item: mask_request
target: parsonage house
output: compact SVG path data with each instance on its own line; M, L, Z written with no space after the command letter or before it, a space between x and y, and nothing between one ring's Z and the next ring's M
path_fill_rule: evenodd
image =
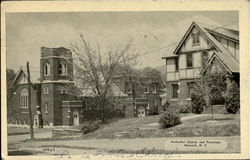
M34 71L32 67L30 68L31 90L31 107L34 126L50 126L67 125L65 126L78 125L87 121L100 119L100 107L96 100L92 89L88 87L82 88L75 86L73 74L73 63L72 52L68 49L63 47L57 48L50 48L42 47L41 50L40 67L40 71ZM26 68L21 67L16 75L12 85L14 90L11 102L11 110L12 114L8 115L8 123L23 125L31 123L30 122L28 100L28 89L27 72ZM143 98L143 101L140 106L138 101L136 109L132 106L131 99L124 88L116 82L111 85L111 90L114 96L120 99L123 104L120 109L123 113L123 116L128 117L146 116L150 106L149 103L159 104L161 103L157 91L156 85L152 92L148 87L147 95L152 93L153 96L146 96L151 97L151 101L148 102L148 98ZM76 92L71 92L71 88L75 88ZM155 97L157 101L153 101Z
M234 30L221 27L215 27L193 22L186 32L171 55L161 58L166 61L166 73L164 78L166 83L167 93L165 97L165 101L175 102L181 104L190 102L190 88L196 79L198 79L206 71L208 67L212 68L217 65L228 73L226 82L229 83L233 80L239 84L239 61L240 57L239 46L239 31Z

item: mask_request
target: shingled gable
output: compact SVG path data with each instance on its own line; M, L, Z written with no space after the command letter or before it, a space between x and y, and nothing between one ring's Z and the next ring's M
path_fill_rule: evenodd
M215 31L212 29L207 29L208 27L201 24L196 23L198 22L193 22L178 45L177 46L174 52L174 55L177 55L179 50L185 41L187 37L190 33L194 26L195 27L200 31L200 32L204 34L204 35L208 40L219 52L215 52L214 54L217 54L217 58L225 65L226 65L230 72L239 72L239 63L231 54L228 50L224 48L224 46L215 39L209 32L210 31ZM237 40L237 36L234 36L233 38L232 33L230 37L235 39L236 40ZM221 31L220 35L222 33ZM229 36L229 34L226 35ZM212 58L211 56L210 60ZM220 52L222 53L219 53Z

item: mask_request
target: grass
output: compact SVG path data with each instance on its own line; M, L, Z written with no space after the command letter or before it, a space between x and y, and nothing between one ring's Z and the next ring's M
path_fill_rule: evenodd
M113 134L120 132L125 134L120 138L134 138L139 137L143 138L150 137L184 137L207 136L233 136L240 135L240 118L239 114L215 114L213 119L211 119L211 115L209 114L203 116L191 118L186 120L180 124L170 128L164 129L159 129L159 128L143 130L137 131L140 133L135 133L132 136L130 133L126 133L133 129L136 130L143 125L151 123L158 123L159 115L155 116L150 116L141 118L137 118L121 119L103 126L99 129L89 134L83 135L83 138L116 138ZM190 114L181 114L181 117L190 116Z

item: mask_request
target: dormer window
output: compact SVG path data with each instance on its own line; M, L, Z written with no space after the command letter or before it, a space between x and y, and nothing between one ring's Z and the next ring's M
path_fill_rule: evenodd
M44 74L45 76L49 76L50 74L50 64L49 63L45 63L44 68Z
M67 75L67 68L65 64L61 63L59 64L58 73L60 75Z
M192 33L192 45L199 45L200 44L200 40L199 35L198 33L194 33L193 35Z

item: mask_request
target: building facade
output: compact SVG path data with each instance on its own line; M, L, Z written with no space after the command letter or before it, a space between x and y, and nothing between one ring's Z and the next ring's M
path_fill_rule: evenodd
M31 106L28 103L28 88L27 69L23 67L20 68L13 82L12 86L14 91L11 100L11 109L13 113L7 116L8 120L8 123L14 124L25 125L30 123L29 110L30 106L32 111L32 120L35 126L54 126L65 125L69 126L74 125L78 125L87 121L100 119L101 111L100 106L91 88L79 88L74 84L73 69L73 62L71 50L63 47L57 48L48 48L42 47L41 50L40 65L39 70L36 70L32 67L30 67L31 93ZM110 90L113 96L118 99L122 103L116 111L107 111L106 118L111 118L110 116L120 117L124 115L118 111L120 110L124 112L123 108L130 108L126 107L128 95L124 93L114 84L112 84Z
M166 61L166 74L164 79L166 83L167 93L166 100L182 104L190 102L190 90L195 80L200 78L201 74L205 73L208 66L218 65L225 70L226 70L228 75L230 75L239 85L239 59L240 55L239 48L239 31L234 30L220 27L213 27L193 22L186 32L182 39L173 52L173 54L162 58Z
M121 91L128 95L127 102L128 104L126 109L125 112L126 117L143 117L149 115L150 115L150 110L154 107L161 109L161 99L160 95L161 91L159 79L161 78L159 77L147 76L143 76L137 77L136 83L135 80L129 81L127 77L125 76L116 76L112 78L114 82L121 90ZM134 99L135 101L133 105L133 103ZM133 76L132 79L134 79Z

